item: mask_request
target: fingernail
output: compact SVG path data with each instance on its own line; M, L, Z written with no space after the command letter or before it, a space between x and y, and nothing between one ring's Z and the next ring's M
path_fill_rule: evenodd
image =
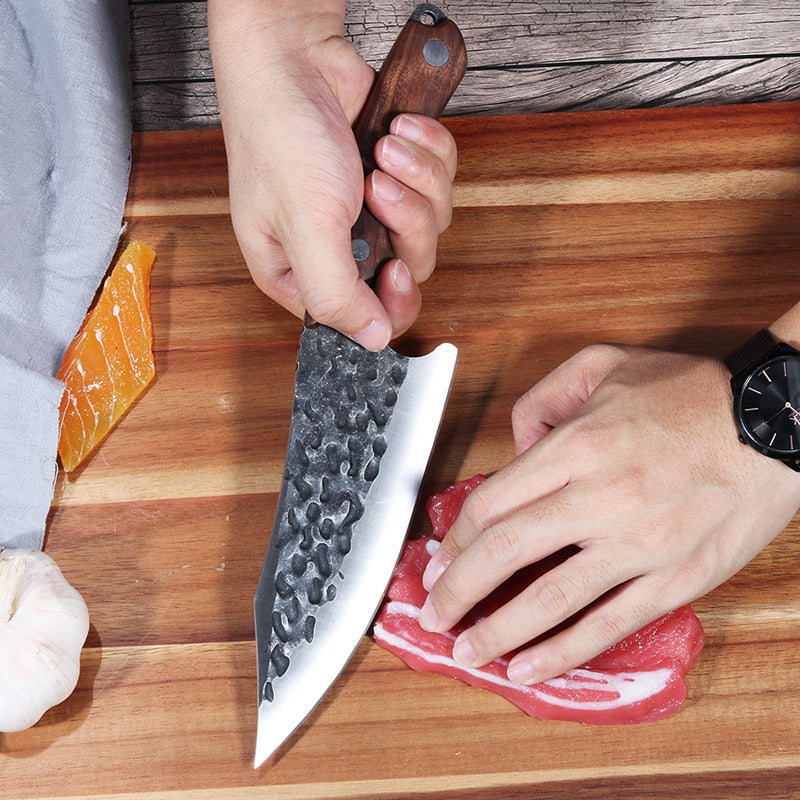
M423 138L424 132L422 128L415 119L404 116L399 116L395 121L392 132L397 135L410 141L417 143Z
M534 674L532 666L529 662L522 660L512 660L508 667L507 674L508 678L513 682L521 684L526 684L532 682Z
M391 333L387 326L381 321L375 320L359 332L352 336L353 340L367 349L376 352L382 350L389 342Z
M395 202L401 198L403 194L403 188L399 183L384 173L377 170L372 173L372 184L375 194L380 198L389 202Z
M423 585L426 590L430 591L445 569L445 564L436 559L432 559L428 564L423 574Z
M394 290L400 294L408 294L412 292L414 286L414 282L409 270L403 261L398 260L395 265L391 274L391 283Z
M383 159L391 165L399 167L404 167L411 163L412 159L412 154L398 139L388 136L383 139L382 152Z
M438 628L439 620L438 616L429 599L427 599L420 610L419 623L422 628L428 631L434 631Z
M471 667L475 665L476 657L473 649L468 639L463 636L456 640L453 649L453 659L464 666Z

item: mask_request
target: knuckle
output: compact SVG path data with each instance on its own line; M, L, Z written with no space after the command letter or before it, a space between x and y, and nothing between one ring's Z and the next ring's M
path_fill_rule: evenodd
M689 602L698 596L713 588L718 567L717 559L713 554L702 551L695 552L691 558L683 560L672 569L670 576L669 584L665 589L665 594L674 606Z
M451 205L452 191L452 185L450 177L443 163L437 159L433 162L427 164L425 171L425 180L428 194L436 205L445 207Z
M446 167L451 180L454 178L456 169L458 155L457 146L455 139L447 129L444 129L443 145L441 152L441 158Z
M403 243L396 248L396 252L403 258L416 284L424 283L433 273L436 265L437 239L435 234L429 229L424 229L415 234L410 231L404 238Z
M451 181L454 176L457 160L457 145L454 137L449 130L439 123L434 121L434 125L430 126L430 131L428 137L432 151L437 156L444 166Z
M615 344L609 343L595 343L585 347L578 353L578 357L590 363L605 363L618 360L622 358L625 352L625 348Z
M352 300L345 295L330 291L318 294L307 293L305 300L308 313L315 321L336 327L345 319L353 308Z
M666 476L651 464L631 464L624 477L620 480L622 495L621 499L629 514L640 515L640 519L646 519L648 512L653 506L654 490L663 485L666 480ZM651 536L658 536L663 527L659 520L660 514L651 510L651 520L649 525L644 526Z
M496 523L487 529L484 538L489 563L506 565L513 564L516 560L519 552L520 536L516 528L508 520L504 520Z
M596 414L587 414L572 418L570 427L564 430L565 441L564 446L569 448L583 464L596 469L602 464L607 461L609 452L620 449L621 441L628 426L624 424L620 425L618 419L607 419L604 415ZM605 485L613 486L612 482L608 480L608 473L602 473L598 477Z
M398 245L393 238L396 248L400 247L405 251L404 258L406 262L418 262L426 264L435 263L438 228L437 215L435 209L427 199L421 195L411 192L406 196L405 200L385 210L381 220L396 236L401 236L401 241Z
M450 226L453 216L452 186L448 183L438 198L434 205L434 214L437 227L437 233L442 234Z
M597 613L592 621L590 639L598 643L595 649L599 652L624 639L631 631L631 615L625 615L609 610L604 610Z
M577 593L573 582L563 576L555 578L544 576L541 580L535 595L535 603L548 619L556 621L562 621L571 615L575 610L575 600Z
M572 428L573 436L579 441L582 446L592 449L606 445L609 440L613 442L616 438L614 432L613 422L609 422L600 414L586 414L575 419Z
M491 509L484 492L478 487L467 496L463 504L459 519L464 522L470 531L481 531L487 528L491 521Z
M413 277L417 284L423 283L429 279L435 270L435 262L427 261L427 260L418 265L415 265L413 269L410 267Z
M429 202L423 200L413 204L409 209L408 219L409 227L413 230L413 234L424 240L422 245L426 250L431 248L431 239L435 248L438 228L434 209Z
M428 225L432 223L441 230L447 227L452 206L452 180L445 166L439 159L434 157L426 158L420 156L414 159L410 168L407 181L408 185L427 201L424 205L431 207L427 211L426 218L435 216L435 220L425 219L420 221Z
M527 419L530 413L530 401L527 393L519 397L513 404L511 412L511 419L512 427L517 427L527 422Z
M453 608L458 608L463 600L463 594L459 588L458 583L454 578L452 572L448 570L444 572L436 582L431 591L431 595L435 600L434 605L441 611L450 612Z
M553 637L546 642L539 654L539 659L546 672L555 676L561 675L568 670L577 667L582 661L581 657L573 649L568 641L561 637Z
M617 531L617 537L627 539L634 534L637 539L649 535L658 528L654 518L656 512L650 511L651 518L648 518L647 506L652 504L652 496L654 484L649 468L636 465L628 464L624 470L614 471L603 484L603 491L611 508L624 509L631 519L640 520ZM636 516L637 512L641 514L640 518Z
M470 631L470 640L478 663L484 663L492 660L508 652L513 645L509 639L509 631L501 622L492 616L472 627Z

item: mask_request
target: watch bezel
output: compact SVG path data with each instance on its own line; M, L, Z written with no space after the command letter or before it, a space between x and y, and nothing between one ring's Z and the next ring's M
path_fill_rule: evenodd
M739 386L735 396L735 421L741 437L743 441L762 454L779 460L796 459L800 458L800 436L798 436L798 446L793 449L778 449L766 444L755 437L750 427L744 419L744 394L748 385L755 376L777 362L794 361L800 363L800 353L794 352L784 352L767 359L752 369L745 377Z

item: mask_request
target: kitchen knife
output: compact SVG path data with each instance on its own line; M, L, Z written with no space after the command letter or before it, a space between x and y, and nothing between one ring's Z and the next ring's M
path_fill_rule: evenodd
M255 762L257 768L287 740L324 696L349 661L377 611L400 553L447 399L458 352L452 344L442 344L427 356L411 358L387 348L379 353L369 352L338 332L307 319L301 338L295 380L295 393L284 476L269 547L254 599L258 679L258 715ZM439 118L466 69L466 50L458 27L438 8L425 2L416 8L387 56L354 129L366 175L375 168L374 148L397 113L412 112ZM387 232L364 207L352 232L353 252L363 279L372 282L383 263L393 257Z

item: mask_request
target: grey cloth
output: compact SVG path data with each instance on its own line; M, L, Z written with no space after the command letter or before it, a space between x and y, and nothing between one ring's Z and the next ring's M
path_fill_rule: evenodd
M82 321L118 244L129 175L131 142L128 13L126 0L0 0L0 546L41 548L54 489L60 401L64 387L55 377L66 349Z

